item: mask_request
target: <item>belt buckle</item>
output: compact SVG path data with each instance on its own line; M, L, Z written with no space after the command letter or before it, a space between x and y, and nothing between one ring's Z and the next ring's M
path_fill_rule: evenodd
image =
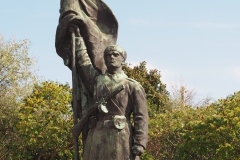
M126 117L121 115L115 115L113 118L113 122L116 129L121 130L125 128L126 124Z

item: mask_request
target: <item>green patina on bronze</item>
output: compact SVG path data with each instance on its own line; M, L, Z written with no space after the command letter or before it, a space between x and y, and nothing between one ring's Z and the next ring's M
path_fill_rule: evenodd
M83 160L132 160L139 159L139 157L146 147L148 130L148 113L146 103L146 96L143 87L136 81L127 77L122 68L127 56L125 51L115 44L117 37L118 24L116 19L112 12L102 0L61 0L60 17L56 35L56 50L59 56L62 57L66 65L71 69L76 72L73 76L77 81L77 103L77 107L74 111L79 119L87 114L87 122L84 126L82 133L84 147ZM108 95L114 92L120 86L125 86L122 90L113 96L107 101L98 105L93 105L100 101ZM97 106L98 109L88 115L89 109L93 106ZM76 62L72 64L71 57L76 54ZM107 111L101 111L101 107L106 107Z
M60 16L59 20L59 24L57 28L56 35L56 50L59 56L66 60L70 58L71 52L71 37L68 33L69 27L73 24L77 25L81 30L81 34L84 38L88 50L89 56L90 56L94 66L104 72L106 69L103 59L103 52L106 47L111 44L115 44L117 39L118 27L118 23L115 17L110 9L102 0L61 0Z

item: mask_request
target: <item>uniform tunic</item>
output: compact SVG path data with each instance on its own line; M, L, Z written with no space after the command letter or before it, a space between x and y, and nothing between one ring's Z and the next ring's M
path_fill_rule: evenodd
M131 160L140 158L133 156L131 150L134 144L143 146L145 148L147 143L148 123L148 116L145 93L144 90L140 84L134 80L127 77L127 76L123 71L116 74L110 74L106 72L106 74L99 74L92 65L87 53L82 51L77 53L77 68L80 76L84 84L89 91L92 94L95 101L99 101L104 96L112 92L121 85L125 85L125 88L115 96L108 101L106 105L109 113L98 112L95 117L90 117L89 130L84 149L83 160ZM96 120L92 123L91 123L92 118Z

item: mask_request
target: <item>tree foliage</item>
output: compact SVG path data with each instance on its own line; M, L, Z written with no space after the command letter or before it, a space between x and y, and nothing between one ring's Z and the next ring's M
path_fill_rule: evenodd
M193 89L189 89L185 86L187 85L179 85L181 86L174 85L176 86L172 86L172 93L171 98L173 107L176 108L176 107L180 108L186 106L191 106L193 104L193 100L196 94L196 93Z
M34 83L36 79L34 72L34 61L32 57L31 59L28 52L29 46L29 40L23 40L17 41L13 39L8 41L4 39L4 38L0 33L0 142L1 140L0 147L0 159L1 159L8 155L10 146L16 142L17 136L14 131L14 126L17 121L17 114L19 109L18 104L22 98L30 93Z
M223 160L225 159L234 160L240 159L240 92L238 92L230 96L225 99L221 99L210 105L197 108L181 107L181 109L174 109L169 112L159 114L155 117L150 119L149 124L149 142L147 148L147 154L151 155L155 159L164 159L168 160L183 159L187 159L206 160L204 159Z
M31 87L36 78L32 72L34 61L28 56L28 48L29 42L25 40L18 42L14 40L6 42L0 35L0 123L0 159L72 159L73 155L73 142L70 130L73 124L71 105L71 90L68 84L64 85L56 82L48 81L39 83ZM199 107L191 108L191 95L195 94L182 86L176 92L175 99L169 99L169 94L166 89L166 85L161 82L161 76L159 70L147 70L146 62L142 62L132 68L128 66L124 66L124 70L129 77L135 79L142 85L146 92L150 116L149 121L149 140L146 152L142 155L141 159L148 160L156 159L165 160L191 159L202 160L208 159L219 160L229 159L234 160L240 159L240 92L217 101L211 104L204 103Z
M8 101L11 100L15 101L15 100L23 97L28 94L31 90L32 85L35 81L35 74L33 74L34 68L34 61L32 57L31 59L28 52L29 48L29 41L27 40L18 41L14 40L7 41L2 37L4 36L0 35L0 88L0 98L1 96L0 102L5 102L5 98L7 97ZM8 98L11 97L11 99Z
M33 91L30 96L24 99L19 112L19 122L17 128L19 135L23 143L19 146L17 158L22 159L71 159L73 155L72 150L73 145L71 130L73 123L71 108L71 90L68 84L64 85L51 81L47 81L35 86Z
M156 114L157 113L164 112L169 109L169 93L166 89L166 85L161 82L161 76L159 71L155 69L151 70L148 71L146 62L142 62L138 65L132 68L128 65L123 67L123 69L128 76L129 77L136 80L137 81L142 85L145 90L146 93L149 110L149 115L151 116Z
M192 120L186 123L183 128L183 132L182 143L178 145L178 156L182 158L191 159L212 159L219 160L230 159L235 160L240 159L240 92L238 92L230 96L225 99L221 99L207 107L201 109L201 114L197 117L190 117Z
M197 92L193 89L189 88L187 85L182 82L179 84L172 85L172 91L171 89L170 99L172 108L177 108L181 109L183 107L187 107L185 106L192 107L205 106L210 104L211 99L212 100L210 97L206 97L206 98L200 100L196 100L196 98Z

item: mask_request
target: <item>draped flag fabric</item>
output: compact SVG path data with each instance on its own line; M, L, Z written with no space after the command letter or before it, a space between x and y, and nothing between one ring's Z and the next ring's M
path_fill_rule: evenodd
M57 54L65 61L63 62L71 61L72 49L72 37L69 32L69 28L73 23L79 27L81 35L83 38L87 48L87 51L95 68L100 70L104 73L106 71L106 67L104 63L103 54L105 48L110 45L116 43L118 30L118 23L115 17L109 7L101 0L61 0L60 15L59 22L56 33L55 45ZM77 98L78 104L73 110L76 115L77 113L77 118L80 118L87 108L92 102L92 97L86 89L84 85L81 81L78 74L78 82L77 86L78 90ZM88 131L88 127L84 127L82 134L83 145L84 147L85 143ZM71 70L71 63L66 63Z
M79 26L81 35L84 39L87 49L89 55L94 66L99 69L104 73L106 69L103 58L103 52L106 47L112 44L115 44L117 39L118 23L115 17L109 7L101 0L61 0L60 16L59 20L59 24L57 28L55 46L56 44L56 50L59 56L63 58L63 60L71 60L71 36L68 32L68 28L73 24Z

